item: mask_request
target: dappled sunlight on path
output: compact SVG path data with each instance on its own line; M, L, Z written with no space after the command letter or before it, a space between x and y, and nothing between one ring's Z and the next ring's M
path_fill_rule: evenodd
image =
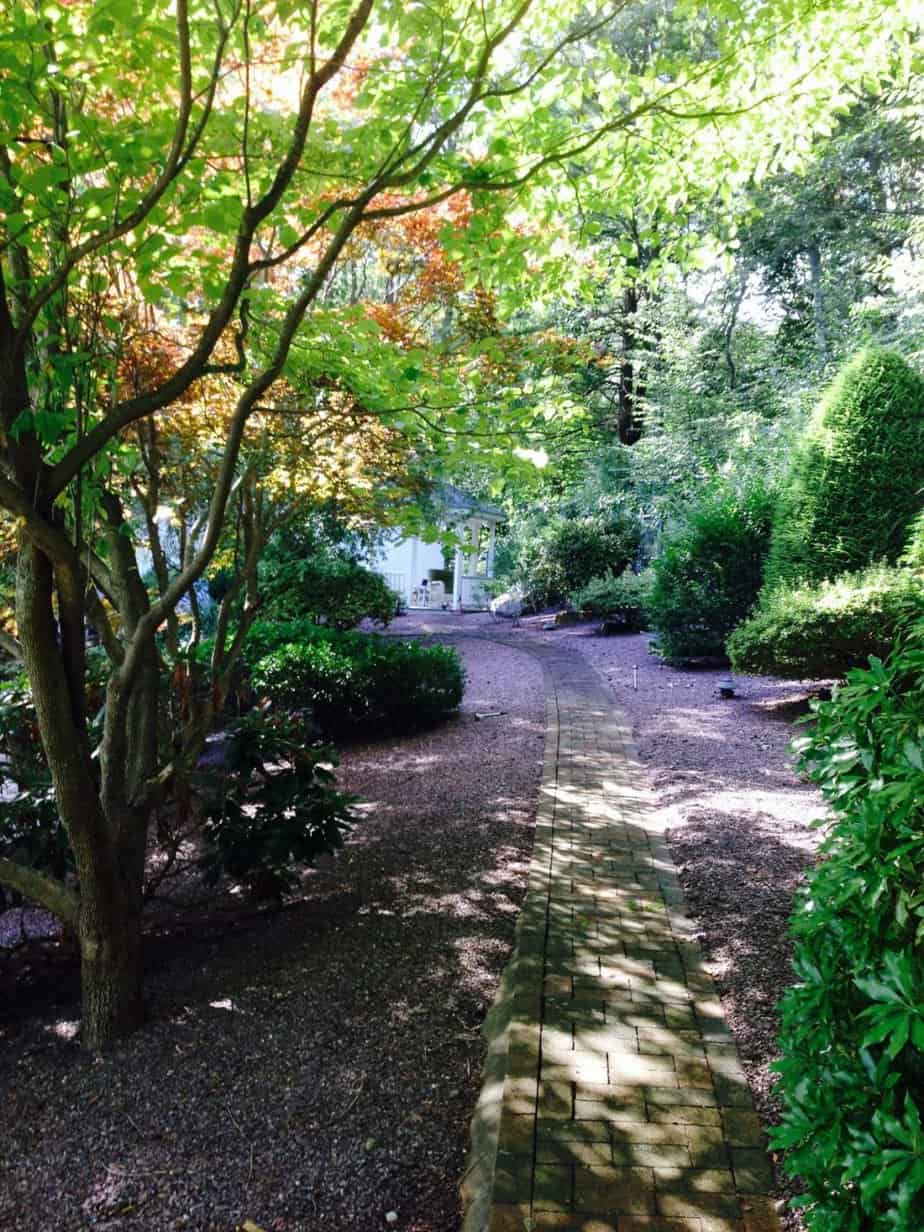
M505 1027L490 1043L486 1080L474 1127L466 1232L761 1232L775 1232L779 1225L770 1191L773 1180L761 1129L712 979L705 971L664 834L668 818L655 808L625 724L590 665L566 647L535 646L547 672L549 722L542 789L528 893L518 924L517 947L494 1018Z

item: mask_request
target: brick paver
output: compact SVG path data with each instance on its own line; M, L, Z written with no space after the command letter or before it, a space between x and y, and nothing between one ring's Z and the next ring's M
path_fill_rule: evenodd
M630 731L589 664L574 652L537 644L548 680L546 755L528 892L519 921L517 945L504 982L513 1005L506 1035L506 1070L498 1089L499 1123L489 1202L466 1219L466 1232L775 1232L781 1227L769 1192L772 1178L761 1129L712 979L705 972L657 811L632 747Z

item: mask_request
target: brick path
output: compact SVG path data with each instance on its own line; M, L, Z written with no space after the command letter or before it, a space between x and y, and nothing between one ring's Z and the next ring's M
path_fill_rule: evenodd
M671 857L631 744L631 735L590 665L577 654L539 643L528 647L543 659L548 681L546 758L528 892L518 926L517 946L502 985L504 1031L492 1046L473 1133L474 1157L482 1150L468 1183L467 1232L777 1232L780 1226L769 1191L772 1179L761 1130L712 979L703 969Z

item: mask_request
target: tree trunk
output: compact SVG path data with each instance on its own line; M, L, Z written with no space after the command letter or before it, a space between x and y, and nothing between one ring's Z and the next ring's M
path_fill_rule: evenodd
M122 901L94 901L102 897L99 893L92 895L83 893L78 931L80 948L82 987L82 1043L85 1048L99 1051L108 1047L117 1039L137 1029L143 1021L143 970L140 910L122 894L117 895Z
M103 810L83 710L76 695L84 689L66 655L75 653L67 637L60 640L54 614L53 570L48 559L23 536L20 543L17 574L17 614L26 666L31 680L37 718L60 813L74 853L79 891L77 934L81 955L83 1002L83 1041L86 1047L101 1050L142 1022L141 885L144 859L145 819L141 811L132 813L121 796L119 809ZM125 748L116 777L121 784L134 763L131 749ZM66 592L58 589L59 604Z
M637 370L635 357L637 344L636 324L640 298L638 287L631 283L624 288L621 335L622 354L620 368L618 399L617 435L620 442L628 446L634 445L641 438L643 430L639 403L644 397L644 386Z

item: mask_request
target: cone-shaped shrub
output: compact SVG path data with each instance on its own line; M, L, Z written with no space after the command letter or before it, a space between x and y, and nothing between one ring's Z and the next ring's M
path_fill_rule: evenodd
M796 450L793 465L776 510L772 540L765 575L766 586L818 581L858 570L877 560L896 561L904 546L909 522L924 506L924 379L898 355L884 350L864 350L843 368L820 404Z

